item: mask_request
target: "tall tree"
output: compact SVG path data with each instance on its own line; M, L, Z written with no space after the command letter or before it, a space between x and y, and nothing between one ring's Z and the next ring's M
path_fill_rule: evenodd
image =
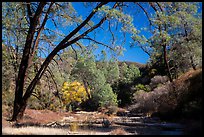
M170 2L150 2L148 3L136 3L145 14L149 23L150 28L146 30L152 33L152 35L150 38L144 39L143 43L139 42L138 41L139 37L132 37L134 41L139 43L138 44L151 58L155 58L158 55L162 55L163 59L161 60L160 64L164 63L166 70L166 72L172 82L172 76L171 72L172 68L172 62L176 63L178 61L183 61L181 58L176 61L170 54L179 54L178 56L182 53L178 51L180 50L175 50L176 48L180 49L184 46L188 52L183 53L181 54L185 56L190 60L189 64L195 69L195 58L196 54L195 53L199 48L195 51L194 45L200 45L193 43L198 43L198 41L202 41L200 33L197 28L201 28L201 24L199 20L197 9L199 3L189 2L191 3L182 2L184 3ZM190 37L194 37L192 40L189 40ZM195 35L197 35L197 39L195 40ZM155 63L159 63L156 59ZM188 56L183 54L188 53ZM170 66L169 62L171 64L171 68ZM176 65L174 63L174 68ZM143 48L146 46L147 48Z
M93 38L87 35L92 32L96 29L100 27L107 19L111 19L115 18L119 20L121 16L126 17L126 15L121 13L117 8L120 7L120 3L115 2L112 8L109 6L104 6L108 2L95 3L96 7L92 10L88 16L83 20L75 16L75 12L70 12L70 8L74 11L70 3L40 2L39 3L33 2L27 2L25 3L20 3L19 6L24 8L26 13L24 17L26 19L28 28L26 29L27 33L26 32L25 44L23 47L22 57L18 69L18 75L16 81L15 98L14 102L13 115L11 119L13 121L15 121L22 118L28 101L36 85L43 75L47 69L49 64L58 53L67 47L72 47L72 45L76 45L80 47L78 42L83 39L88 40L101 45L109 47L101 42L99 42ZM43 49L43 44L49 47L45 54L47 56L36 72L36 74L33 79L29 82L27 87L25 87L25 81L27 81L28 71L29 67L33 65L34 56L39 54ZM64 35L51 29L47 25L48 21L53 23L55 27L53 28L57 28L59 23L67 22L75 27L68 35ZM97 15L99 11L104 14L96 16L99 18L99 22L94 25L90 23L91 19ZM125 18L127 19L120 22L124 24L131 23L130 18ZM10 5L5 5L5 9L9 9ZM112 11L119 13L118 15L112 14ZM50 41L49 38L51 38L54 42ZM16 8L11 12L15 12ZM54 34L58 34L56 38ZM51 50L51 52L48 51Z

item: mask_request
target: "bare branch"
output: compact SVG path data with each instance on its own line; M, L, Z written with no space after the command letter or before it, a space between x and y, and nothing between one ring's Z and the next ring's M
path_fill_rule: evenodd
M79 46L82 50L83 49L81 45L77 42L75 44Z
M57 65L58 66L59 66L58 62L53 58L53 60Z
M144 52L150 56L150 53L144 48L140 42L141 41L137 41L140 46L140 47Z
M87 38L81 38L84 39L90 40L96 43L104 46L114 51L115 50L111 47L103 43L97 41L93 39L88 37L89 38L85 37Z
M126 33L124 31L123 34L124 39L122 43L122 45L124 45L126 41Z
M154 2L149 2L150 5L154 10L156 13L158 11L153 3Z
M158 2L156 2L156 3L161 11L165 11L164 10Z
M48 28L43 29L48 31L49 34L50 32L50 31L54 33L60 35L58 36L64 37L67 35L63 34L62 34L56 31L52 30Z
M110 26L111 26L110 22L109 20L109 24L108 27L109 25L109 30L111 33L113 40L112 39L112 44L114 44L115 38Z
M56 22L55 24L55 20L53 19L51 19L56 28L58 28Z
M57 65L59 72L61 76L62 77L63 77L62 73L61 73L59 64L58 63L55 59L53 59ZM55 66L54 64L53 66Z
M45 36L44 39L46 39L46 40L49 44L50 45L52 46L50 47L55 47L57 46L53 44L52 41Z
M76 57L75 59L78 60L78 56L76 51L71 44L71 47L75 53Z
M50 80L48 74L46 72L49 72L47 71L44 73L44 75L47 79L47 83L49 88L49 91L51 91Z
M48 66L50 62L59 51L73 44L86 35L90 32L99 27L106 19L107 18L103 18L98 24L91 28L81 35L68 42L67 41L73 36L82 28L87 24L87 23L94 15L98 10L101 7L108 2L102 2L94 9L93 10L85 20L76 28L60 42L57 46L47 57L41 66L41 67L33 80L28 87L24 96L23 97L24 100L27 100L30 96L30 95L35 87L38 81L42 76ZM114 8L118 6L115 3Z
M15 100L17 99L17 100L21 99L23 95L24 83L27 77L27 72L29 64L30 51L34 36L36 27L41 14L43 9L46 4L46 2L40 2L35 14L33 18L32 17L32 22L30 22L29 30L26 39L25 46L23 51L23 55L21 61L18 73L18 76L16 85Z
M47 56L45 52L44 53L43 48L39 48L38 46L38 50L42 51L40 52L41 55L41 52L45 55L43 56Z
M140 6L142 5L137 2L135 2L144 12L148 19L150 25L150 29L151 31L152 22L148 13L144 8L145 7Z
M54 83L56 89L56 93L54 93L56 94L52 93L59 98L60 99L61 99L59 95L59 92L57 84L55 80L54 81L54 76L50 68L49 67L48 65L47 73L48 71Z
M34 95L34 91L31 95L35 97L41 102L41 100L35 93Z
M63 61L59 54L57 54L57 55L61 61L62 63Z

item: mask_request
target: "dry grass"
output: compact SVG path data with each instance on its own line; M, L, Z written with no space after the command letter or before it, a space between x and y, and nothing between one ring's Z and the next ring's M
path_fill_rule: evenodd
M48 110L38 110L30 109L26 109L25 112L23 120L21 121L22 123L25 122L29 122L36 123L45 124L50 122L57 121L61 120L64 116L64 114L63 113L59 113Z
M116 129L112 131L111 131L110 135L128 135L128 134L125 130L121 128L118 128Z
M9 127L3 127L2 130L2 135L108 135L112 132L104 132L85 130L81 130L76 132L76 131L74 132L67 129L50 128L46 127L30 127L32 126L28 127L17 128Z
M41 127L29 127L15 128L9 127L5 127L3 128L2 129L2 134L5 135L68 135L69 133L68 131L61 129L47 128L46 126L45 128Z
M76 131L77 131L79 127L78 124L79 123L73 122L75 123L71 123L70 128L70 130L75 132Z
M190 69L189 71L184 74L180 76L175 80L174 79L174 84L175 82L176 86L178 86L183 83L187 80L191 78L196 75L200 74L201 73L202 75L202 69L198 69L196 70Z

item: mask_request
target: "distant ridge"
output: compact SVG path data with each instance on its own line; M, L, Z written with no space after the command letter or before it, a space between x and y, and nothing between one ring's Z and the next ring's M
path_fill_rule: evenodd
M132 64L139 68L139 69L143 69L146 68L146 64L142 64L137 62L123 61L118 61L120 67L122 64L123 63L125 63L129 66Z

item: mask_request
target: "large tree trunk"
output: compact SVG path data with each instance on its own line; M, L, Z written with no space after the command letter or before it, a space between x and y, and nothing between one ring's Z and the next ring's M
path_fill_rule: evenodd
M26 102L21 99L21 100L16 101L15 99L14 104L13 115L11 121L17 121L23 118L23 115L25 111L27 105Z
M46 2L41 2L39 5L33 18L30 17L30 26L28 32L28 34L26 40L25 46L23 52L23 54L20 65L18 75L16 82L15 96L14 103L13 112L12 121L16 121L18 118L22 118L23 117L19 115L24 112L26 105L26 101L24 101L22 100L24 87L25 81L26 76L27 78L27 71L29 64L28 60L29 62L30 51L33 40L34 34L35 34L35 30L39 21L39 19L44 7L46 4Z

